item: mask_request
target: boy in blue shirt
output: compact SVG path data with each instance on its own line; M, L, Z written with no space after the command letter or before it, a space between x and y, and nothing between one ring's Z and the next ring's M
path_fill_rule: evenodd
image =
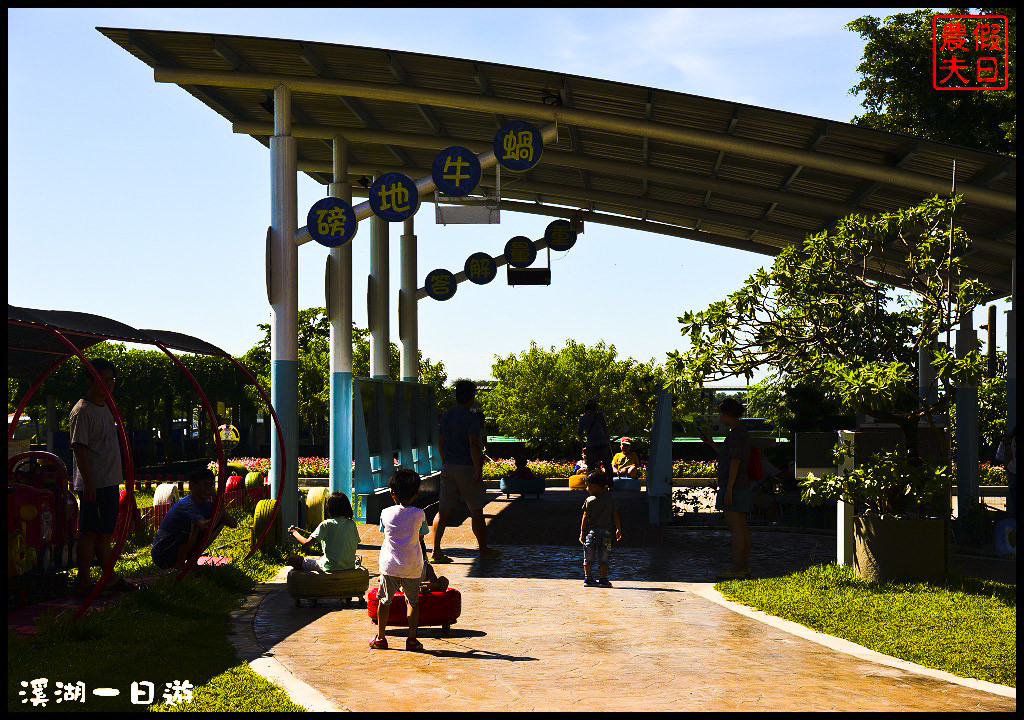
M182 570L188 557L199 550L199 545L207 533L213 513L214 475L207 467L191 472L189 479L190 495L176 503L166 515L155 535L152 550L153 561L160 568L175 567ZM227 513L222 513L218 519L218 523L202 551L210 545L225 525L232 528L237 527L237 521Z

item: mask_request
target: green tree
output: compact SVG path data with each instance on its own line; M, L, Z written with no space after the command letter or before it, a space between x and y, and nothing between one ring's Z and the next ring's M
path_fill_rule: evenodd
M597 398L613 435L647 435L652 421L655 393L664 381L664 371L652 360L643 365L632 359L619 360L616 348L600 342L592 348L569 339L563 348L546 350L531 342L530 350L497 358L491 371L498 384L484 397L482 404L485 415L495 420L500 433L525 439L532 451L572 457L577 453L576 436L577 422L587 398Z
M931 347L940 334L972 312L989 291L982 283L963 274L960 256L971 244L963 229L951 224L961 197L945 200L934 197L917 206L867 219L855 215L841 220L833 231L820 233L781 251L770 270L758 270L739 290L701 312L688 312L680 319L682 336L690 338L691 348L684 354L670 353L671 372L682 382L700 382L742 375L750 377L755 369L766 365L784 373L795 382L818 385L850 411L862 412L901 426L909 451L917 455L917 422L946 410L952 401L956 384L976 383L985 370L985 359L975 350L958 359L945 349L935 350L933 363L940 385L938 402L929 403L917 395L917 348ZM885 263L887 272L900 274L914 295L899 294L868 277L867 257ZM962 278L948 286L948 278Z
M932 85L932 19L936 12L924 10L890 16L883 21L870 15L859 18L845 26L866 40L862 61L857 69L861 74L861 81L850 90L851 94L863 94L864 114L854 117L852 122L872 128L1015 156L1015 128L1016 108L1015 85L1015 8L982 8L977 10L951 9L949 14L1004 14L1009 20L1009 88L1004 91L936 91Z
M746 398L748 416L765 418L780 433L790 435L795 432L816 431L825 431L847 427L852 428L854 417L845 417L840 401L826 393L817 383L795 382L786 376L776 373L751 386Z
M299 311L298 318L299 389L298 397L300 424L309 429L311 442L315 444L325 444L329 436L330 352L330 327L325 308L315 307ZM269 389L270 383L270 324L258 324L265 336L242 357L245 364ZM433 363L420 352L418 358L418 381L432 386L439 404L444 401L447 376L442 362ZM356 327L353 323L353 377L370 377L370 334L368 330ZM396 343L390 343L390 379L400 380L400 352ZM265 406L250 388L250 399L265 412Z

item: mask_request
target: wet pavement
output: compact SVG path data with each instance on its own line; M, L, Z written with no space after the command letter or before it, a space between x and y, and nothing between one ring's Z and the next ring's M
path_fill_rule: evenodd
M609 575L614 588L582 587L582 547L577 542L583 494L549 490L539 500L494 498L487 508L491 544L504 552L502 560L480 562L468 521L445 532L443 547L455 562L435 568L462 592L462 614L446 637L440 628L421 628L422 653L404 652L405 627L388 628L391 650L375 651L366 646L376 630L364 608L344 608L336 601L323 601L318 608L295 608L280 575L239 614L238 628L250 643L250 656L277 662L278 676L292 674L323 695L320 707L358 711L431 710L440 711L621 710L855 710L1015 710L1015 695L1008 697L839 651L712 601L714 572L727 566L731 557L728 532L712 528L646 528L646 498L620 494L625 540L614 549ZM784 574L834 558L834 536L751 530L753 576ZM376 573L380 536L375 526L362 527L360 552L370 573Z

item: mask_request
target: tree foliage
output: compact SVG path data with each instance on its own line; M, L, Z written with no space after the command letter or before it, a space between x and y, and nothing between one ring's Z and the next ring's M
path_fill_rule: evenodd
M864 114L854 117L852 122L872 128L1011 155L1015 155L1015 126L1016 108L1015 85L1015 8L984 8L976 10L951 9L948 14L1004 14L1009 20L1009 88L1004 91L936 91L932 86L932 11L923 10L886 17L884 21L872 16L864 16L849 23L846 27L867 40L859 69L861 81L850 90L851 94L863 94Z
M578 418L583 413L585 400L596 397L613 435L647 435L653 419L654 397L665 379L663 369L652 360L643 365L632 359L619 360L615 345L607 346L602 342L592 347L568 339L564 348L546 350L531 342L530 350L497 358L491 371L498 384L483 398L483 411L488 418L494 419L501 433L525 439L533 451L573 457L577 452L576 433Z
M916 369L919 347L932 347L939 335L973 311L989 291L978 280L961 276L961 256L971 243L962 228L949 229L961 197L945 200L935 197L911 208L870 218L853 215L841 220L833 231L819 233L781 251L770 270L759 270L737 291L701 312L688 312L680 319L682 336L690 338L691 348L684 354L670 353L671 370L678 382L697 383L740 375L749 376L763 365L785 374L795 382L819 385L847 409L901 425L910 448L916 450L916 425L921 418L945 411L953 398L955 385L978 382L984 371L984 358L975 350L958 359L943 347L935 350L933 364L940 384L939 401L930 404L918 395ZM896 295L892 289L870 278L867 257L882 262L886 271L898 274L914 296Z
M310 441L314 444L327 442L329 430L330 374L330 327L325 307L314 307L298 312L299 391L298 396L300 425L309 432ZM269 389L270 373L270 324L258 324L265 336L244 355L246 365ZM354 377L370 377L370 331L353 325L353 345L352 360ZM441 362L434 363L420 353L418 359L419 370L418 381L432 386L440 406L447 396L443 389L448 377ZM400 352L396 343L390 343L389 377L394 380L400 380ZM250 388L250 400L265 411L265 406Z

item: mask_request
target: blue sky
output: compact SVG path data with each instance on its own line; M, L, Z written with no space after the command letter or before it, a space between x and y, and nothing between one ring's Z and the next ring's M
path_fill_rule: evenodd
M850 94L863 48L860 37L842 27L859 16L897 13L891 9L721 9L311 10L159 9L57 10L8 10L8 302L19 306L92 312L133 325L189 332L240 355L259 339L257 324L270 321L264 281L264 236L270 221L269 152L252 138L234 134L225 120L176 86L154 83L151 70L93 29L104 26L262 36L369 46L511 64L713 97L846 122L861 111L858 98ZM667 351L682 348L676 317L725 296L771 258L642 232L590 225L570 252L552 258L552 286L510 288L498 278L486 287L463 283L451 301L420 301L420 347L425 356L444 362L450 377L488 378L493 356L523 351L531 343L561 347L566 339L614 344L621 356L662 361ZM541 236L547 218L504 212L499 226L435 226L432 205L426 203L417 216L420 278L438 266L457 272L473 251L497 255L513 235ZM325 249L311 242L299 249L299 307L322 306ZM354 320L364 328L369 232L361 232L354 246ZM302 174L298 184L300 218L327 190ZM392 229L392 340L397 343L398 234Z

